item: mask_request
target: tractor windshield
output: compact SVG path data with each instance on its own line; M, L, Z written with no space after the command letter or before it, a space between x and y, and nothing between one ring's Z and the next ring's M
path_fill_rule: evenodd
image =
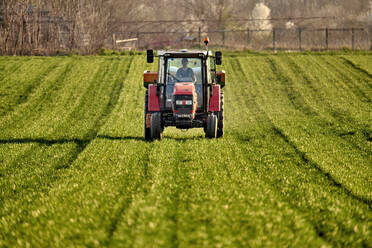
M202 58L166 58L165 63L165 79L166 85L165 89L166 99L166 109L171 111L172 96L175 83L180 82L190 82L194 83L197 95L198 109L203 109L203 85L202 62Z
M201 65L202 62L200 58L168 58L166 65L167 65L166 72L166 84L173 84L177 82L192 82L196 84L202 84L202 80Z

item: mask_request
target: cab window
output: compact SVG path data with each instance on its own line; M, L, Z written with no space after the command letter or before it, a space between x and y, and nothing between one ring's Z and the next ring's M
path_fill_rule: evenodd
M202 62L200 58L168 58L166 65L166 84L173 84L177 82L192 82L196 84L202 84L202 73L201 66Z

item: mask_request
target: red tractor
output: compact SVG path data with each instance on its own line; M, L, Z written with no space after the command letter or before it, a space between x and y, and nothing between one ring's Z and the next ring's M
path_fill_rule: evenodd
M216 65L222 65L222 59L221 52L216 52L214 57L211 51L192 51L182 50L180 51L158 51L157 56L159 60L158 72L145 71L144 76L144 86L147 90L146 93L144 110L145 114L144 123L145 140L150 140L161 139L164 128L170 126L174 126L179 129L204 128L206 138L218 138L223 136L223 122L224 96L221 90L225 85L225 71L216 72ZM147 50L147 63L154 63L154 55L153 50Z

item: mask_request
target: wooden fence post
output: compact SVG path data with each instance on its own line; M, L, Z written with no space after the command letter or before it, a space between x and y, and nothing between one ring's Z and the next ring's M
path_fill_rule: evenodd
M140 47L140 34L141 33L137 32L137 40L138 38L137 43L137 49L141 48Z
M251 40L250 33L250 29L247 29L247 41L248 47L250 44Z
M302 30L301 26L298 30L299 38L298 36L299 40L299 50L302 51Z
M198 36L199 50L201 47L201 28L199 25L198 32Z
M372 27L370 27L369 30L369 34L368 35L370 43L369 45L371 46L367 49L372 50Z
M276 49L276 30L277 29L273 28L273 51L277 50Z
M328 26L325 30L325 36L326 46L326 50L330 49L329 48L329 39L328 41L329 37L329 33Z
M355 30L356 29L352 28L352 50L355 50Z
M112 49L115 50L116 48L116 36L114 32L112 35Z

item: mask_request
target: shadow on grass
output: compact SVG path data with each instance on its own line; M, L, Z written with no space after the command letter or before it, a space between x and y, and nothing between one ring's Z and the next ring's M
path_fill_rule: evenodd
M140 141L145 141L144 137L134 136L115 137L106 135L97 135L97 137L95 138L100 139L110 140L121 141L133 140Z
M206 139L204 138L206 137L198 135L200 136L196 136L190 137L191 136L185 137L181 137L167 136L163 136L163 139L166 139L185 142L187 141L198 140Z
M83 139L79 138L62 138L58 139L38 138L16 138L0 139L0 144L29 144L33 143L50 146L58 144L63 144L74 143L80 146L85 146L94 140L99 139L117 141L126 141L130 140L141 141L146 141L144 137L136 136L123 136L123 137L104 135L97 135L96 137ZM204 139L204 136L185 137L163 136L164 139L168 139L173 140L185 142L191 140L199 140Z
M90 139L68 138L53 139L41 138L16 138L0 139L0 144L26 144L35 143L49 146L57 144L62 144L75 143L78 145L84 145L89 143L96 139L117 140L121 141L130 140L145 141L145 139L141 137L128 136L122 137L115 137L104 135L99 135L95 137Z

